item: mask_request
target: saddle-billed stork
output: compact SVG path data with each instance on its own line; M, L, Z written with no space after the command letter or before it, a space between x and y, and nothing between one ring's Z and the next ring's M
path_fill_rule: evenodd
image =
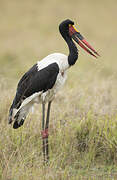
M37 62L30 70L25 73L19 82L17 88L16 94L12 104L9 111L9 116L8 120L9 124L13 122L14 120L13 127L15 129L16 129L23 125L25 119L30 109L33 105L35 103L41 103L42 105L42 131L43 147L44 161L47 162L49 158L48 151L48 135L49 119L51 104L57 92L64 84L66 80L67 76L67 71L71 66L75 64L78 58L78 50L73 40L79 44L83 49L93 56L97 58L99 55L94 49L77 30L74 26L74 22L68 19L59 24L59 29L60 33L66 42L68 46L69 50L69 55L67 56L63 54L59 53L54 53L49 55L40 61ZM45 122L45 106L47 102L48 104L47 115Z

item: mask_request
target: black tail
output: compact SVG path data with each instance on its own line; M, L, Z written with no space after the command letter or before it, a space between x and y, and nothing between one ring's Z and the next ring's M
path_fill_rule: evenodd
M9 112L8 123L11 124L12 122L13 121L14 121L13 128L16 129L23 125L24 124L24 120L25 120L30 108L32 105L33 104L27 103L25 106L21 107L20 108L21 104L21 100L22 100L20 95L17 93L16 94L16 95L10 108Z
M24 119L25 121L26 117L24 114L22 117L21 113L22 109L20 110L16 113L16 114L14 118L15 122L14 120L13 128L16 129L20 127L24 124Z
M9 112L8 123L11 124L13 120L14 117L12 116L14 116L13 111L13 109L18 109L20 107L21 103L21 101L19 101L20 96L16 93L16 95L10 108Z
M9 111L8 122L10 125L12 123L13 119L13 104L12 104Z
M9 111L8 122L10 125L12 122L14 117L13 110L14 109L18 109L19 108L17 104L17 93L16 95L11 106Z

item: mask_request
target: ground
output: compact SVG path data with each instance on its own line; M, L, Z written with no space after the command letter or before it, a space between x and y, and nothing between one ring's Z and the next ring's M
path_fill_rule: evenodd
M5 180L53 180L106 179L117 179L117 89L117 60L116 49L117 39L116 35L117 23L117 14L116 10L117 4L117 0L94 0L85 1L79 0L42 1L38 0L22 1L14 0L10 1L6 0L1 0L0 5L0 83L0 132L1 136L0 141L0 179ZM22 128L15 130L8 123L8 111L15 94L17 84L22 75L34 64L39 60L51 53L58 52L68 54L68 48L60 35L58 29L58 23L68 18L75 21L75 26L92 46L101 54L101 58L95 59L79 48L79 59L75 66L70 69L68 73L68 79L64 87L59 93L52 105L52 109L50 123L50 135L49 139L50 145L50 164L46 167L43 166L42 146L41 137L41 106L35 105L34 111L30 113Z

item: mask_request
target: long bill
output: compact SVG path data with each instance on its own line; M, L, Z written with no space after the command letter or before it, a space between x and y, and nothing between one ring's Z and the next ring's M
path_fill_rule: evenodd
M91 55L95 57L96 59L99 55L100 56L98 52L91 46L79 32L74 32L76 33L72 34L72 37L79 45L81 47L87 52Z

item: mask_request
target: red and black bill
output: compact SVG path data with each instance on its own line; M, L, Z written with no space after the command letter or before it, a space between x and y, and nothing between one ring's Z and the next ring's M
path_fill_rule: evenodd
M99 56L100 56L98 52L90 45L80 33L81 32L78 32L76 28L72 25L69 27L69 32L70 36L74 39L74 41L78 43L79 46L83 48L87 53L88 51L88 53L96 58Z

